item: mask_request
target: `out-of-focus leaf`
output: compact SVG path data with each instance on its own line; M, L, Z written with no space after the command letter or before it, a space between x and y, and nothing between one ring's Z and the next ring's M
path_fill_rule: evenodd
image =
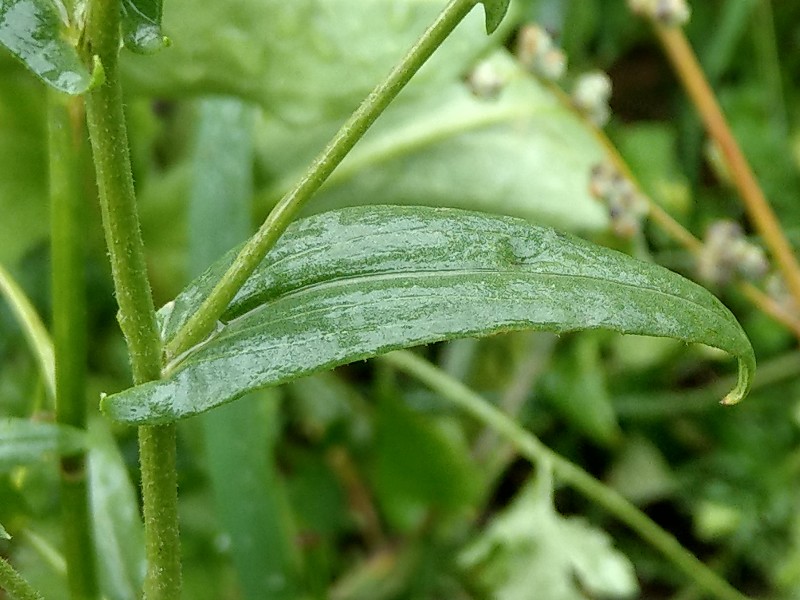
M162 5L161 0L122 0L122 8L123 12L122 25L125 46L136 53L149 54L156 52L166 46L166 41L161 31Z
M138 506L136 489L131 481L123 459L106 422L96 418L90 425L89 475L90 495L95 535L96 552L100 583L103 594L109 600L135 600L139 598L146 567L144 551L144 532Z
M608 484L631 501L637 504L643 504L662 499L667 496L675 489L676 481L664 456L654 444L645 438L639 437L634 437L627 442L623 451L617 459L608 476Z
M510 507L497 517L475 543L462 553L460 560L466 568L475 569L478 579L487 589L492 597L501 600L527 600L535 589L535 596L551 600L584 600L597 597L632 597L639 588L630 560L612 547L612 542L606 533L597 529L581 518L564 518L555 511L552 501L552 487L550 478L540 475L537 482L523 489Z
M457 446L438 427L434 420L424 418L406 408L394 398L385 398L380 401L375 438L374 488L384 512L397 529L411 531L418 527L428 511L452 511L467 506L475 499L480 476L468 458L469 452L467 448Z
M125 65L138 90L161 96L204 93L219 93L233 95L258 102L270 112L292 121L312 122L324 117L342 118L349 114L400 59L444 7L444 2L425 0L333 0L322 2L315 0L239 0L205 3L201 11L191 0L170 0L162 23L174 43L168 52L145 58L127 55ZM473 11L439 49L426 67L422 69L410 87L422 91L426 83L454 80L490 43L483 30L480 11Z
M9 534L8 534L4 527L0 523L0 539L10 540L13 537Z
M488 34L493 33L499 26L506 14L511 0L481 0L485 10L486 30Z
M560 354L556 369L548 379L553 382L548 398L569 422L597 443L605 445L612 445L620 440L621 433L607 387L604 365L601 358L600 340L595 336L582 335L575 338L566 350Z
M23 62L28 68L50 86L58 90L71 94L80 94L87 90L92 82L92 77L83 64L76 50L65 37L63 24L55 3L49 0L4 0L0 7L0 43Z
M0 294L5 297L25 334L32 352L36 359L51 398L55 399L55 364L53 343L38 314L22 290L6 270L0 264Z
M568 230L599 230L608 224L603 208L589 193L589 175L592 166L602 160L605 152L583 122L546 87L523 71L504 50L483 63L480 68L505 83L497 98L477 98L461 80L431 88L428 95L420 98L401 96L366 135L331 177L307 210L317 212L357 204L374 204L377 197L383 204L411 204L454 207L518 217ZM262 168L278 180L263 196L273 203L297 181L306 165L339 125L332 123L308 129L274 121L266 124L260 133ZM274 152L276 146L287 151Z
M103 410L114 419L129 423L163 423L200 413L260 387L281 383L310 373L401 348L454 338L524 329L565 331L599 328L631 333L670 337L717 347L739 358L740 382L725 401L738 402L748 391L756 363L748 339L730 312L706 289L664 269L566 235L517 220L446 209L376 206L335 211L294 223L232 301L215 334L168 368L167 377L103 399ZM160 311L164 338L169 340L209 292L232 261L232 252L199 277L173 302Z
M23 255L47 236L48 228L47 177L43 176L47 171L45 91L42 85L28 74L15 60L0 67L0 89L0 212L3 216L0 220L0 262L12 269Z
M291 517L289 513L285 487L275 465L274 449L280 437L278 396L274 390L239 401L202 417L202 424L208 458L208 470L222 528L230 538L233 558L245 598L256 600L265 597L292 600L297 597L298 556L294 550ZM199 109L199 127L192 160L192 186L189 209L190 269L196 275L247 236L250 229L250 203L252 196L252 135L253 109L239 100L219 98L201 101Z
M80 430L69 426L52 423L35 422L25 419L5 419L0 422L0 472L22 466L56 459L60 456L75 454L86 447L86 439L84 433Z

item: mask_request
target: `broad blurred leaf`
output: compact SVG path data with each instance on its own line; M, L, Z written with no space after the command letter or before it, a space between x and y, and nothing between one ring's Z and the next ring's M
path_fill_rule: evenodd
M45 91L42 85L29 75L15 60L0 67L0 158L0 213L3 217L0 221L0 262L12 269L22 256L36 244L42 241L48 233L47 174Z
M400 530L412 531L419 527L428 511L452 511L467 506L475 499L481 475L469 460L469 449L453 442L439 427L435 419L427 419L403 406L396 398L385 398L380 401L376 429L374 473L373 477L376 494L389 520Z
M728 310L705 289L662 268L523 221L452 210L377 206L334 211L295 223L239 292L222 318L219 331L170 368L164 380L148 383L104 399L103 408L112 418L129 423L163 423L202 412L259 387L281 383L317 371L400 348L460 337L531 328L560 332L590 328L669 337L716 346L739 358L740 383L727 400L736 402L748 391L755 366L753 351L743 331ZM232 261L232 253L202 275L161 312L163 335L168 340L196 308Z
M583 519L574 517L564 518L555 511L552 501L552 489L549 477L540 476L535 485L529 485L520 492L511 506L495 518L478 540L460 556L465 567L476 570L479 580L496 600L528 600L535 590L535 596L552 600L584 600L588 598L626 598L635 595L638 590L638 584L630 561L613 547L610 539L606 533L595 528Z
M122 25L125 46L136 53L151 54L165 47L165 39L161 31L162 5L161 0L122 0L122 8L123 12Z
M50 0L4 0L0 7L0 43L8 49L49 86L70 94L80 94L87 90L92 79L73 46L64 35L66 27L62 22L55 3Z
M488 34L493 33L499 26L505 16L511 0L481 0L484 6L486 22L486 30Z
M595 336L586 334L574 338L564 351L559 354L556 367L546 380L552 382L548 397L560 413L582 433L586 435L596 443L609 446L621 440L621 433L608 391L604 366L601 355L600 340Z
M106 421L95 419L90 425L89 478L92 515L95 531L95 540L100 583L104 596L109 600L137 600L142 586L146 565L144 551L144 532L137 501L137 491L131 480L125 464Z
M588 177L592 166L603 159L604 151L584 123L547 88L522 70L504 50L482 63L480 69L505 83L496 98L478 98L460 79L433 87L425 97L402 97L391 106L331 177L307 210L317 212L357 204L374 204L377 197L384 204L410 204L453 207L514 216L568 230L599 230L608 222L601 204L589 195ZM261 166L277 180L264 195L273 204L301 177L304 168L338 127L338 122L300 128L294 124L271 121L260 130Z
M200 11L192 0L171 0L166 7L163 26L174 43L169 51L153 57L126 56L127 73L136 81L136 89L159 96L211 93L230 94L258 102L267 110L289 120L307 122L323 117L340 118L348 115L401 58L447 3L442 0L330 0L323 2L316 0L239 0L205 3ZM483 30L480 11L475 10L436 53L411 86L418 89L433 81L449 81L459 76L469 63L485 49L489 41Z
M68 426L51 423L36 422L25 419L5 419L0 422L0 472L20 466L51 460L56 460L59 456L75 454L86 447L86 440L82 431Z

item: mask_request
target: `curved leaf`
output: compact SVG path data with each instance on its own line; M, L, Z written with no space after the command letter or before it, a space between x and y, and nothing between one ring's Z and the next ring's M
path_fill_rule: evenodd
M304 375L396 349L458 337L489 334L527 328L562 332L595 327L630 333L669 337L718 347L739 358L740 383L726 400L736 402L747 393L756 362L748 339L730 312L709 291L667 270L524 221L453 210L378 206L329 212L295 223L232 301L216 333L169 368L166 378L103 399L103 408L112 418L129 423L164 423L196 414L232 400L255 388L282 383ZM164 335L169 339L199 304L232 258L231 254L204 273L162 313Z
M80 94L87 90L92 82L92 77L81 61L76 50L62 34L62 23L52 0L4 0L0 5L0 43L7 48L47 84L56 89L71 94Z
M143 54L151 54L167 46L167 40L163 35L161 31L162 5L161 0L122 0L122 7L123 14L122 23L122 28L125 46L135 52Z

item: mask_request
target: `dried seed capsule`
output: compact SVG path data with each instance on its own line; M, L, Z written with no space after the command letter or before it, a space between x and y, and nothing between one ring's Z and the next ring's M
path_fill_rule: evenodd
M612 89L610 77L601 71L594 71L580 76L575 83L572 95L572 100L575 106L600 128L607 123L610 114L608 104Z
M737 275L749 280L758 280L763 278L767 273L769 266L765 253L760 247L750 242L745 238L743 230L739 224L731 221L717 221L711 225L707 231L703 249L698 258L698 273L700 278L712 284L721 285L727 284Z
M549 33L537 25L526 25L520 31L517 43L517 56L523 66L538 77L550 81L554 81L562 77L566 69L567 61L566 56L561 49L557 47Z
M641 230L641 222L648 212L648 205L646 201L636 189L632 182L621 174L614 166L608 163L600 163L592 167L589 186L590 193L605 204L607 208L612 232L621 237L630 238Z
M495 65L488 61L484 61L476 65L467 78L467 83L470 89L475 96L482 99L494 99L498 97L507 82L503 74L499 72Z
M631 11L638 15L655 20L665 25L672 26L681 26L687 23L691 15L691 11L686 0L628 0L628 4Z

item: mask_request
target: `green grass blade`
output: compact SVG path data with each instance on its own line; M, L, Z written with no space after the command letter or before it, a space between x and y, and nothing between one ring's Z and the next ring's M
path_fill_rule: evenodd
M0 293L4 295L23 330L29 345L38 363L51 399L55 398L55 367L53 343L37 312L23 291L6 270L0 264Z
M626 333L667 337L718 347L739 358L740 376L736 389L724 400L730 404L741 399L749 388L756 363L750 343L732 314L707 290L665 269L560 233L512 219L453 210L377 206L333 211L295 223L231 302L216 333L170 367L165 378L104 399L103 408L112 418L129 423L162 423L197 414L263 386L278 384L310 373L401 348L455 338L526 329L566 332L583 329L605 329ZM226 257L196 280L162 315L167 336L188 318L231 259Z

